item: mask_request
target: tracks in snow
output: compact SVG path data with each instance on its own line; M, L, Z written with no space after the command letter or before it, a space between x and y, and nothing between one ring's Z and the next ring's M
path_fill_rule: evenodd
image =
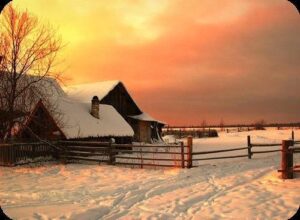
M114 219L128 215L136 217L141 217L141 211L146 217L148 212L151 217L162 217L169 218L177 216L181 216L186 218L200 212L203 208L213 206L215 201L233 192L243 188L248 184L260 178L270 171L270 169L265 169L258 172L252 172L246 176L243 176L243 173L236 174L239 178L234 178L234 182L228 183L228 180L223 181L223 178L231 178L231 176L223 177L221 176L211 175L207 169L192 169L191 172L182 172L176 177L172 177L162 180L153 180L146 183L136 182L124 188L123 191L116 200L111 208L111 211L106 215L102 217L105 219ZM194 175L197 177L192 177L193 172L202 172L204 175ZM161 202L160 207L154 206L152 205ZM170 213L175 214L171 217Z

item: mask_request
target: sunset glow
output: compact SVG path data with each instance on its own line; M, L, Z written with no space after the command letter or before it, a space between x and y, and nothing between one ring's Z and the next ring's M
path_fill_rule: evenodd
M200 124L204 118L209 123L218 123L222 119L227 123L253 122L264 118L267 122L299 121L300 95L299 90L300 74L300 17L295 8L286 0L224 0L220 1L202 0L115 0L111 1L91 0L86 1L72 0L14 0L13 5L31 12L58 29L66 46L62 55L64 62L61 68L67 78L71 79L67 84L75 84L117 79L123 81L140 106L154 117L172 124Z

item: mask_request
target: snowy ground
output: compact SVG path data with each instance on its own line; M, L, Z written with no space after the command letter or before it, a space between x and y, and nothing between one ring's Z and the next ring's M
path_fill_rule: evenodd
M0 203L6 213L14 219L76 219L80 220L99 219L213 219L287 219L295 213L300 203L300 176L292 180L281 180L276 170L280 163L280 155L275 153L257 157L251 160L245 159L218 161L207 161L199 167L188 170L176 169L134 169L106 166L72 164L64 165L53 163L49 163L34 167L26 166L11 168L0 167ZM253 138L253 142L279 142L283 139L289 139L291 131L283 131L269 130L259 132L221 133L219 138L209 139L199 139L194 141L195 147L202 150L218 149L224 147L237 147L246 146L246 137L249 133ZM300 138L300 131L296 130L295 136ZM300 163L300 159L298 155L295 161Z

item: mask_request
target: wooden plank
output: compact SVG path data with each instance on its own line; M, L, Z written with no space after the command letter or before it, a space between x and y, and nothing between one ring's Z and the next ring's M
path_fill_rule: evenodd
M28 146L31 146L36 145L34 146L39 145L44 145L44 143L40 142L34 142L30 143L14 143L11 145L18 146L26 146L24 147Z
M60 154L62 155L66 155L71 154L76 155L74 154L78 155L91 156L108 156L108 154L92 153L88 152L76 151L67 151L67 152Z
M0 144L0 148L3 147L8 147L14 145L12 144Z
M281 144L251 144L253 148L254 147L268 147L277 146L281 146Z
M230 156L220 157L206 158L197 158L193 159L193 161L197 161L208 160L223 159L230 159L235 158L248 157L248 153L247 155L242 155Z
M4 152L5 154L4 156L3 153L0 153L2 158L0 158L1 162L0 163L12 166L13 165L20 164L19 162L24 160L25 161L29 159L33 159L39 157L41 157L52 156L53 152L49 146L44 144L45 143L38 142L34 143L16 143L8 145L5 147L0 148L0 152Z
M192 136L188 136L187 139L187 147L188 145L187 152L187 168L189 169L193 167L193 138Z
M67 145L66 150L70 150L73 151L71 150L84 151L93 151L104 152L108 152L110 148L108 147L89 147L73 146L68 146Z
M272 146L267 145L267 146L253 146L252 148L253 150L253 147L255 147L255 149L263 148L272 147L280 147L280 145Z
M260 154L269 153L276 152L280 152L283 150L278 149L280 150L275 150L261 151L252 151L253 154Z
M100 162L107 162L108 164L109 160L104 160L92 158L79 157L73 156L66 156L65 158L69 160L81 160L85 161Z
M293 179L293 171L292 173L293 164L291 161L292 157L293 159L293 155L292 153L289 149L289 147L293 145L293 141L285 140L283 140L282 143L282 148L281 161L282 179Z
M185 143L181 142L181 168L185 168L185 161L184 148L184 144Z
M300 150L300 147L294 146L289 147L290 150Z
M251 137L249 134L247 137L247 144L248 148L247 146L248 155L248 159L252 159L252 154L253 156L252 151Z
M80 145L63 145L64 148L81 148L86 149L84 148L89 149L107 149L110 147L108 146L96 146Z
M111 146L111 142L110 144L109 153L109 164L114 165L116 158L115 146Z
M211 154L216 153L227 152L234 151L245 150L249 148L247 147L243 147L241 148L236 148L228 149L220 150L210 151L194 152L191 154L196 155Z
M176 159L160 158L152 158L136 157L116 156L116 159L127 159L140 160L155 161L172 161L176 162L174 161L178 162L182 160L180 159Z
M131 150L133 151L129 150L121 150L115 149L115 152L120 153L136 153L151 154L162 154L177 155L181 155L181 153L179 152L164 152L148 151L139 151ZM186 152L185 154L187 154Z
M114 144L113 146L123 148L121 147L129 148L127 147L134 148L132 147L141 148L179 148L177 149L181 148L181 145L130 145L126 144L118 145ZM187 147L186 145L185 147Z
M117 162L114 164L119 165L125 165L138 166L142 166L140 165L147 166L162 167L170 167L175 168L173 167L177 167L179 166L170 165L154 164L149 164L133 163L129 163Z
M109 142L97 142L81 141L59 141L58 144L60 144L70 146L70 145L75 146L97 146L101 147L99 146L104 146L108 147L109 146Z

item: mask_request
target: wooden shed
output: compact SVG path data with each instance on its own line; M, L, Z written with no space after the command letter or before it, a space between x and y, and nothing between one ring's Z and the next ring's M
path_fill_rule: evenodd
M69 96L79 101L83 102L87 102L91 100L96 95L99 99L101 104L112 105L118 112L130 125L134 131L134 141L139 142L145 142L150 143L160 141L162 141L161 134L164 123L157 120L153 118L149 115L141 110L131 96L122 82L118 81L108 81L104 82L100 82L80 85L74 86L67 88L67 92Z

